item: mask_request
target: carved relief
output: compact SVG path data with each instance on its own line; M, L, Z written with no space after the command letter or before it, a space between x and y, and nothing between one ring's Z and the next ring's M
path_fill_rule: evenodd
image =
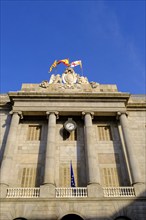
M43 81L42 82L39 86L43 88L47 88L51 83L51 85L54 84L55 88L54 86L55 91L57 88L66 89L84 89L85 87L88 88L92 89L97 88L99 84L95 82L89 82L87 78L88 77L81 76L74 71L73 68L69 67L68 67L62 75L58 74L56 75L52 74L50 78L49 83L47 80Z
M88 84L89 83L87 77L80 76L78 73L77 78L77 83L82 84Z
M43 88L47 88L49 85L48 81L47 80L43 80L45 81L42 81L42 84L41 82L39 86Z
M50 84L54 83L52 84L58 83L62 83L62 78L59 73L58 75L57 73L56 77L54 74L52 74L49 81L49 85Z
M62 73L62 78L64 83L70 85L75 84L77 81L77 75L72 68L67 68L63 74Z
M99 83L93 82L94 81L90 82L91 87L93 88L97 88L99 85Z

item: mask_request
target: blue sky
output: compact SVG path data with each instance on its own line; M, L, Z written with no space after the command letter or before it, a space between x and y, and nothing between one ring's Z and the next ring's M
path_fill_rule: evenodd
M88 80L97 82L101 84L116 84L120 92L129 92L133 94L145 94L146 90L145 57L145 13L146 9L145 0L98 0L94 1L90 0L67 1L35 0L27 1L1 0L1 93L6 93L10 91L17 91L21 89L21 83L40 83L44 80L49 80L51 74L47 73L53 61L67 58L71 61L82 60L84 76L88 77ZM65 66L61 63L57 69L57 73L63 73ZM74 68L75 72L81 74L81 70L79 66Z

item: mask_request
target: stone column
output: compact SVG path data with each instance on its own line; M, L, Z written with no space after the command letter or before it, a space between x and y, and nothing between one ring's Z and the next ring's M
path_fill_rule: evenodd
M97 162L97 158L95 146L95 136L92 124L92 119L93 113L91 112L83 112L82 114L84 115L85 131L85 141L86 163L87 169L88 187L88 194L90 197L103 196L102 190L100 184L100 174L99 167Z
M134 153L133 143L128 126L128 119L126 113L124 113L118 112L118 115L122 129L124 139L127 155L128 160L129 164L130 172L131 172L132 184L141 183L141 179L140 170L138 166L138 161L137 163L136 155Z
M41 187L41 196L44 197L54 197L55 195L55 158L56 138L56 117L58 116L58 112L47 112L48 118L48 125L47 142L46 148L45 163L44 181L44 185L42 186Z
M11 120L10 128L9 131L5 147L5 150L2 162L1 169L1 176L0 181L1 185L1 189L4 188L5 188L11 184L11 173L13 158L14 147L17 133L17 128L19 123L20 117L21 116L22 118L22 112L9 112L13 114ZM4 196L4 193L0 194L2 195L3 194Z

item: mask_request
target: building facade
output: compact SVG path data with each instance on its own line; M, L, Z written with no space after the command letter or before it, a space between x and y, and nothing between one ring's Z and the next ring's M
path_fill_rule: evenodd
M128 93L119 92L116 85L105 85L94 82L89 82L87 78L75 73L72 68L67 68L62 75L52 75L49 81L44 81L39 84L22 84L22 90L1 95L1 111L0 115L1 119L1 174L0 184L1 198L1 220L65 220L69 219L86 220L142 220L146 219L146 141L145 137L146 133L146 96L142 95L132 95Z

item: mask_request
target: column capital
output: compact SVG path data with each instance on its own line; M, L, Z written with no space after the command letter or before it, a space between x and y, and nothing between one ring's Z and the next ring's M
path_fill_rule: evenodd
M117 111L116 119L118 120L119 119L121 115L126 115L127 118L128 116L128 112L126 111L119 111L118 113Z
M20 116L20 119L23 119L23 116L22 111L19 111L13 110L8 113L12 115L16 114Z
M59 112L57 111L48 111L46 112L47 118L48 118L50 114L54 114L58 120L59 116Z
M82 116L85 116L86 114L90 114L93 120L94 114L94 112L82 112Z

